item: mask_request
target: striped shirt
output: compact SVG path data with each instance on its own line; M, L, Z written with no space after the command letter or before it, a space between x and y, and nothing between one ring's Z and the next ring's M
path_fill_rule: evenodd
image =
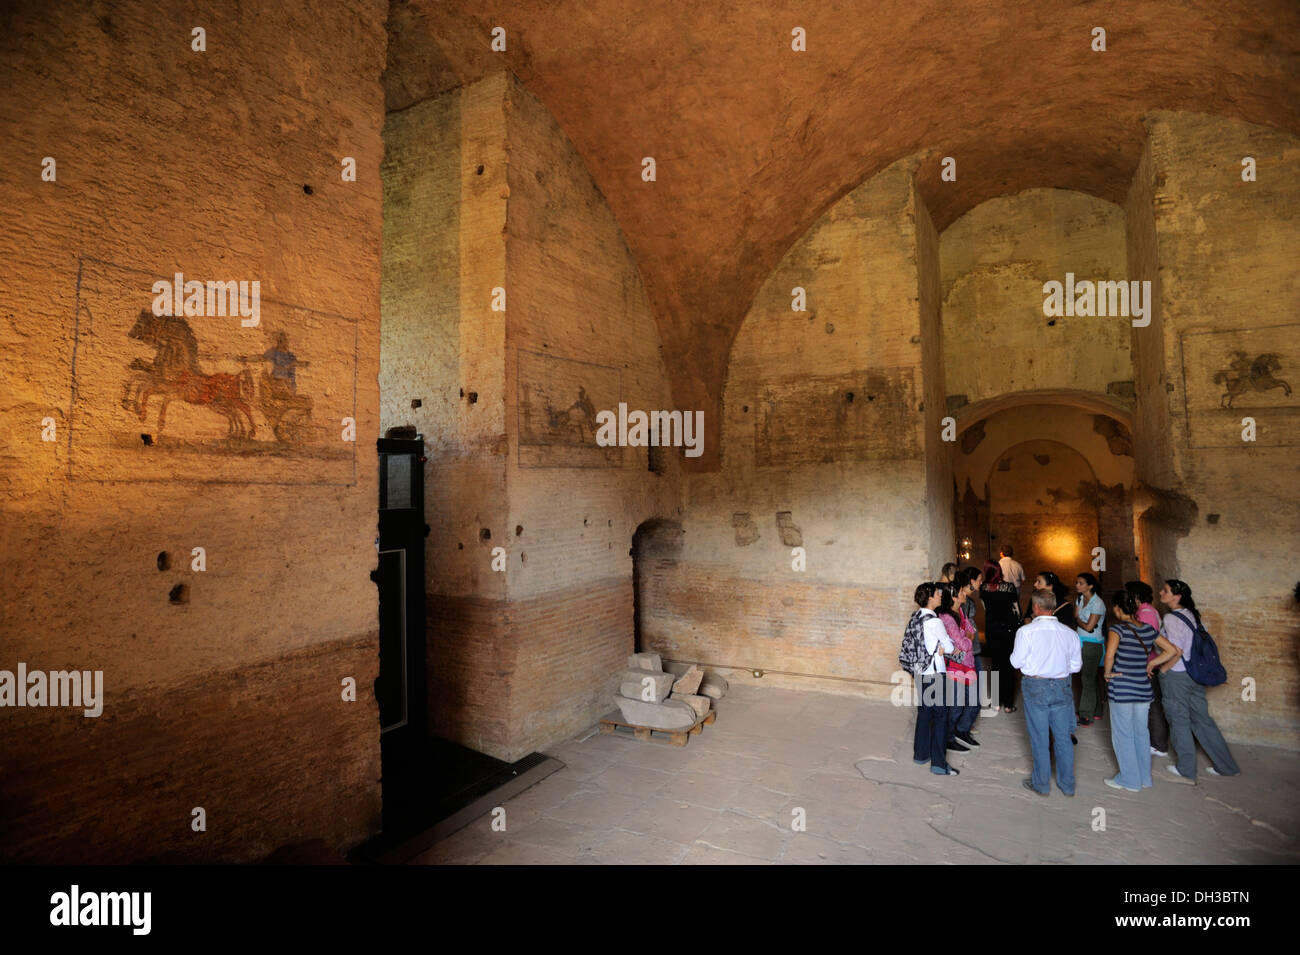
M1157 630L1146 624L1136 624L1115 623L1110 630L1119 634L1119 640L1112 667L1112 678L1108 683L1108 699L1113 703L1134 703L1151 702L1153 698L1151 683L1146 671L1147 652L1143 645L1154 650Z

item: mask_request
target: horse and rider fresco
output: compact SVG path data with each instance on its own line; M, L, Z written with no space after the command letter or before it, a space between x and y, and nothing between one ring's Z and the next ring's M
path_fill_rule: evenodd
M187 320L176 316L157 316L145 308L126 335L155 349L152 359L135 358L128 366L129 374L123 386L121 406L146 423L157 399L157 417L152 440L157 441L165 435L167 409L174 401L206 409L225 418L228 440L253 441L267 433L276 444L293 445L302 442L310 431L313 400L297 392L297 369L309 365L290 351L287 332L279 331L274 345L260 355L237 356L237 360L246 365L261 364L262 370L256 384L251 366L235 374L224 372L206 373L200 366L197 340ZM253 411L259 411L265 423L260 430Z

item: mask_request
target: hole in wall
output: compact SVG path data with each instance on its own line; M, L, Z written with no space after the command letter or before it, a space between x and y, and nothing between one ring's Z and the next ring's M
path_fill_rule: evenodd
M187 585L183 583L178 583L169 591L169 601L173 604L183 604L189 602L189 593Z
M515 532L517 537L522 535L523 529L522 525L516 525Z
M1221 516L1217 513L1207 514L1207 523L1212 525L1218 523Z
M158 553L156 561L159 572L168 570L170 567L170 558L166 551L162 551Z
M464 547L463 543L458 543L458 550L462 550L465 548Z
M481 175L485 172L485 167L482 163L476 166L475 175Z
M468 393L467 397L470 404L474 404L478 401L478 396L477 392L472 392L472 391Z
M522 552L521 552L520 556L521 562L521 564L526 562L526 553Z
M302 188L304 193L309 196L313 194L314 190L310 185L304 184Z
M491 534L490 529L486 528L480 528L480 541L486 541L491 539Z
M417 398L418 399L412 399L411 404L412 410L422 408L422 400Z
M855 398L854 392L847 392L845 396L847 403L853 403Z
M142 441L145 446L153 446L153 439L152 435L148 434L141 434L140 436Z

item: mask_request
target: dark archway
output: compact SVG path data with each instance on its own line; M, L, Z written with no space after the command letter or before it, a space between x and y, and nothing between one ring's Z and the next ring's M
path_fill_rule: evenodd
M652 650L647 644L648 620L654 615L655 605L650 597L655 591L655 580L665 565L675 565L681 557L684 535L681 523L665 519L653 518L642 523L634 532L631 553L633 561L634 595L634 648L637 653Z

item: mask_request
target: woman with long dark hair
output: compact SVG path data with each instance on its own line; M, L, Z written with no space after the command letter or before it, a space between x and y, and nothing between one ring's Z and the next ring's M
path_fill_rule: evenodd
M1154 675L1151 680L1153 699L1148 712L1148 730L1150 742L1150 755L1158 757L1168 757L1170 729L1164 712L1160 680ZM1133 580L1125 583L1125 590L1134 596L1137 602L1137 611L1134 617L1138 622L1149 625L1159 632L1162 626L1160 614L1154 607L1154 592L1150 585L1141 580ZM1152 659L1158 654L1152 651L1147 658Z
M950 684L948 688L953 694L948 717L948 750L965 751L980 745L967 729L958 729L963 717L967 717L972 706L978 707L978 688L975 684L976 673L973 654L973 642L976 637L974 626L967 620L962 608L969 593L968 584L955 582L938 582L941 595L941 602L937 612L955 649L946 662L946 671Z
M1130 590L1114 593L1112 609L1117 622L1109 628L1103 665L1110 708L1110 734L1119 770L1116 776L1103 780L1108 787L1136 792L1152 786L1151 765L1152 758L1148 724L1148 711L1152 704L1151 679L1146 670L1150 654L1168 651L1172 646L1150 625L1138 620L1139 601Z
M1069 597L1067 587L1054 572L1044 570L1036 577L1034 585L1035 589L1046 589L1052 592L1056 600L1056 607L1052 614L1062 623L1072 629L1076 627L1073 603ZM1033 615L1027 603L1024 615L1027 619Z
M1095 593L1099 582L1093 574L1085 572L1076 578L1076 588L1079 595L1075 603L1076 619L1076 631L1081 641L1083 664L1080 674L1081 689L1078 707L1078 726L1088 726L1102 715L1102 704L1098 690L1098 672L1104 653L1102 638L1106 609L1102 598Z
M1201 624L1201 618L1192 596L1191 588L1179 579L1168 579L1160 591L1159 599L1169 609L1163 620L1163 635L1172 647L1148 663L1148 673L1159 668L1164 709L1170 726L1171 742L1176 755L1176 764L1167 764L1166 769L1174 776L1193 782L1196 778L1195 745L1198 741L1212 761L1208 771L1211 775L1230 776L1240 772L1216 723L1209 714L1204 686L1194 681L1186 671L1184 662L1190 655L1194 635Z
M1016 670L1011 666L1010 659L1016 632L1021 622L1017 588L1003 579L1001 568L997 563L987 561L984 568L984 581L980 588L980 597L985 609L986 640L993 669L998 674L999 700L1003 713L1015 712L1016 684Z

